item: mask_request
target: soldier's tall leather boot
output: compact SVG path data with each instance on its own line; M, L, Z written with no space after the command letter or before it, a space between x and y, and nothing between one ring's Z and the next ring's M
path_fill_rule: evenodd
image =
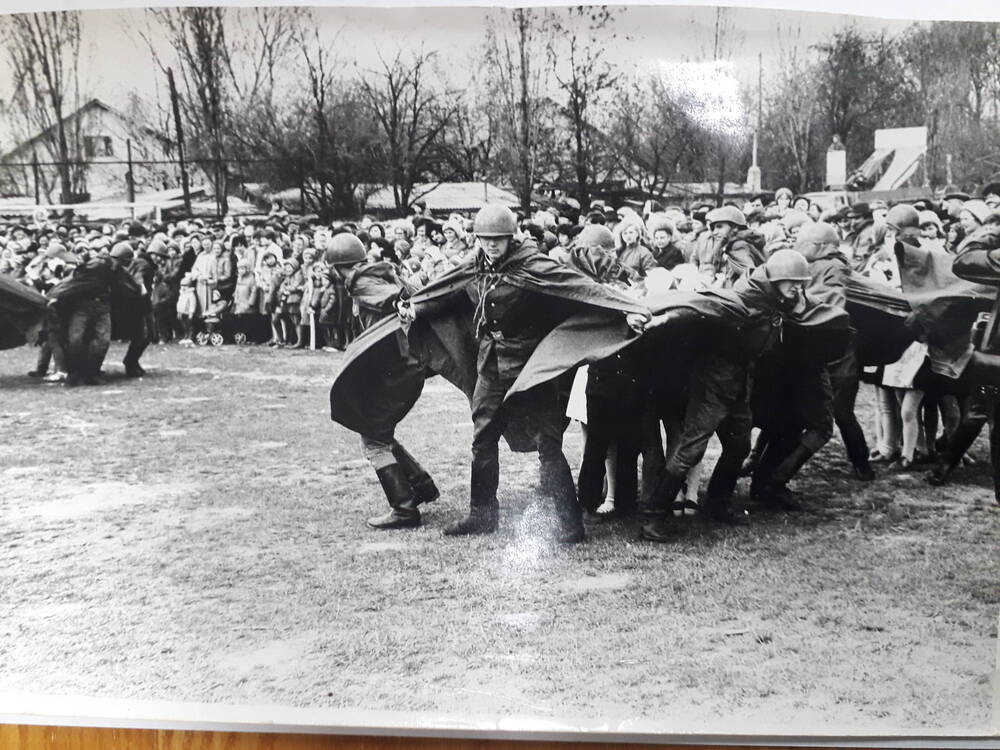
M736 471L722 465L721 457L707 484L705 496L702 506L702 511L706 517L716 522L733 526L747 525L750 521L745 514L734 511L732 507L732 499L738 477Z
M800 443L784 458L767 479L766 483L755 493L758 499L780 510L795 512L804 509L800 499L786 487L787 483L812 456L815 452Z
M674 475L664 470L651 494L645 513L645 521L640 532L641 537L646 540L661 543L666 543L674 540L683 534L683 529L677 522L673 515L674 500L684 485L685 475Z
M400 443L395 442L392 447L392 452L397 461L402 467L413 490L417 505L433 502L440 498L440 492L430 475Z
M382 530L404 528L413 528L420 525L421 519L412 488L407 480L403 468L397 463L376 470L378 477L392 510L385 515L371 518L366 521L368 525L373 528Z
M561 544L574 544L584 541L586 535L583 520L583 513L578 501L571 471L559 445L539 448L541 486L543 493L551 497L559 520L560 527L555 540Z
M461 536L493 533L498 529L499 507L496 495L499 483L499 464L495 458L474 457L472 463L470 489L470 511L467 517L446 527L443 533L448 536Z

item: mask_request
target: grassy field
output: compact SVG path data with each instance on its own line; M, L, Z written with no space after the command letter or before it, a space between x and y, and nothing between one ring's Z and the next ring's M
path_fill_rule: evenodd
M108 358L106 386L70 389L30 380L34 351L24 348L0 354L0 410L4 424L0 470L0 690L145 699L428 712L459 718L503 714L586 720L627 728L632 721L673 731L989 731L996 683L1000 517L981 464L961 470L953 487L930 489L917 474L885 470L874 484L849 479L839 438L826 447L795 486L809 497L809 511L795 515L755 514L749 528L725 529L692 522L693 533L667 547L643 543L629 524L593 524L586 544L560 549L547 542L547 511L534 503L535 457L503 453L502 528L494 537L442 538L443 525L465 513L470 423L465 399L444 382L432 381L399 436L433 473L444 493L417 530L374 532L363 521L385 507L356 437L328 420L328 384L341 355L251 349L154 347L146 354L147 378L123 379L119 344ZM576 467L582 445L575 426L566 435L567 454Z

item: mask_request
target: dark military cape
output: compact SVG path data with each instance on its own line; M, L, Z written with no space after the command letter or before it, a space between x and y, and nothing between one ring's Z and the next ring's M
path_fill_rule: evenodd
M42 328L46 314L46 298L34 289L15 280L10 275L0 274L0 350L14 348L25 344L35 342Z
M750 364L759 353L754 348L763 346L767 331L780 316L782 340L802 358L826 363L842 355L850 338L850 318L843 310L811 298L805 311L798 315L782 315L777 308L777 297L763 265L745 276L731 289L713 289L696 292L670 291L643 299L654 314L677 313L672 319L643 335L645 348L652 358L655 379L680 382L683 374L671 370L690 366L690 350L729 350L729 354ZM530 389L580 364L597 361L616 353L636 340L610 327L595 327L596 320L576 316L557 328L541 342L507 396ZM584 340L588 343L585 355L581 344Z
M131 339L141 324L149 303L140 285L126 270L109 259L98 257L78 266L71 277L57 285L49 293L49 299L54 300L57 308L81 299L107 297L111 311L113 337Z
M540 362L539 369L556 377L582 362L604 358L608 340L626 344L632 335L625 322L625 313L649 314L647 308L618 291L601 286L579 272L539 253L534 243L528 240L513 248L496 270L509 285L579 304L579 309L549 334L561 341L556 347L556 368ZM427 375L440 374L471 399L476 382L479 342L473 329L473 306L465 289L478 277L477 257L470 257L460 266L411 295L411 303L430 312L417 318L406 332L407 353L425 366ZM387 386L402 354L399 345L385 343L403 329L396 318L388 318L349 346L348 355L330 390L332 419L358 432L383 429L399 412L387 413L372 403L375 393ZM510 424L504 436L513 450L526 451L534 449L516 424ZM565 328L578 330L583 326L587 334L563 339L556 332ZM529 359L525 369L531 369L541 345ZM381 377L383 385L375 384Z
M960 377L971 356L970 332L977 315L990 309L996 294L995 288L961 278L954 273L952 266L957 257L938 250L931 250L898 242L896 251L903 294L911 306L912 312L907 322L910 327L927 342L932 371L953 378ZM1000 234L1000 228L987 227L967 237L959 249L959 258L963 249L990 241L993 234Z

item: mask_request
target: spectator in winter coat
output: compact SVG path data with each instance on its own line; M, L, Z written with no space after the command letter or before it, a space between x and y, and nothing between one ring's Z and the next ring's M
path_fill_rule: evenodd
M618 238L616 253L617 260L624 267L634 272L637 278L644 278L648 271L658 266L649 249L641 243L642 235L642 228L637 219L627 218L617 226L615 233Z
M443 227L444 242L440 249L444 257L451 261L453 265L457 264L467 254L469 247L464 238L464 228L456 223L450 222Z
M273 319L277 326L279 334L278 345L284 345L290 342L291 331L295 330L299 324L300 318L300 308L304 283L299 264L296 260L289 258L282 264L282 279L277 291L275 311Z
M661 214L653 214L647 222L647 228L652 238L652 255L658 266L670 270L685 262L685 256L683 251L674 241L674 226L672 222Z
M214 289L219 292L223 299L231 300L236 282L236 261L231 251L226 248L223 242L217 240L212 243L212 253L213 257L212 276L214 283Z
M187 274L182 277L180 283L178 300L176 306L177 317L182 331L182 337L178 343L189 346L192 342L194 320L198 311L198 302L194 278L191 274Z
M252 266L248 259L237 261L237 277L233 300L234 304L233 311L236 316L259 314L259 305L258 300L259 292L256 280L252 272Z

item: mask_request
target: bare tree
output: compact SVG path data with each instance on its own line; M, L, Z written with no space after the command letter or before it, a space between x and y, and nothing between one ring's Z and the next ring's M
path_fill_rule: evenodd
M552 42L552 13L541 8L516 8L508 10L499 10L488 20L484 60L487 72L485 86L510 116L498 118L500 146L522 209L525 213L530 212L532 193L540 167L546 130L545 94L551 74L551 68L543 62Z
M84 179L79 163L80 153L79 123L67 123L67 117L79 104L80 13L76 11L62 11L12 15L0 18L0 30L14 84L13 103L23 115L27 134L43 133L42 143L53 160L58 162L59 203L73 203L75 189Z
M768 102L768 130L777 150L787 159L794 173L796 192L803 192L809 189L814 178L813 169L820 142L821 124L818 120L820 112L814 66L805 59L798 43L799 31L780 50L777 66L778 75Z
M381 68L362 75L360 85L380 132L388 180L392 187L395 206L399 212L406 211L420 196L414 194L414 186L433 173L435 151L446 128L456 113L455 96L435 85L432 68L437 53L421 51L406 58L399 51L390 62L380 57Z
M572 158L576 197L582 209L588 208L597 180L595 173L602 141L600 134L600 116L606 96L619 84L620 74L605 58L605 52L618 36L610 30L619 9L612 10L606 6L577 6L553 13L553 27L556 38L561 40L561 44L552 47L550 57L557 85L565 97L565 110L570 126L570 151Z
M618 156L617 167L647 195L661 199L666 194L669 184L689 163L694 155L700 132L698 126L657 76L640 77L630 86L621 91L610 131L611 151Z
M299 10L291 8L260 8L184 7L146 10L151 27L138 30L160 68L165 72L171 65L161 57L156 40L164 36L173 52L184 88L183 113L194 143L192 161L200 163L213 182L219 213L227 213L233 155L229 148L240 143L238 128L250 109L271 106L278 64L290 55Z
M300 113L291 132L300 134L299 142L304 156L304 167L311 179L302 182L321 215L330 211L340 215L351 215L357 210L356 196L364 181L372 182L371 168L376 140L372 131L366 98L358 82L346 79L346 65L336 54L337 38L324 42L315 23L307 16L296 32L295 41L307 85L307 95L300 96L293 111Z
M479 181L494 178L504 171L504 162L499 157L500 132L503 119L489 92L474 77L457 101L454 114L449 125L442 134L442 144L438 150L442 176L461 181Z

